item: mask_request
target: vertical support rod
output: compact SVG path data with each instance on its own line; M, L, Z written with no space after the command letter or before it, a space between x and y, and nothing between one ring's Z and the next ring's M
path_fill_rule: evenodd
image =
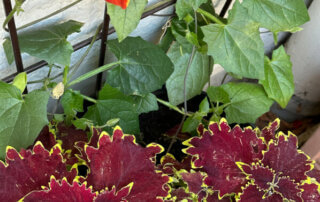
M23 66L20 49L19 44L16 27L15 24L14 17L12 17L12 19L8 22L8 26L12 44L17 70L19 73L24 71ZM6 16L8 16L12 10L11 0L3 0Z
M220 17L224 17L230 6L232 2L232 0L226 0L226 1L219 15Z
M19 73L24 71L23 64L21 56L20 45L19 47L19 42L17 34L16 26L15 24L14 17L12 17L12 18L8 23L8 27L12 44L14 55L17 71ZM3 0L4 7L6 16L8 16L12 10L11 0ZM24 92L24 93L28 93L27 86Z
M108 34L110 19L110 18L107 12L107 3L105 3L104 19L103 24L101 36L100 54L99 57L99 67L105 64L104 63L104 62L106 50L106 46ZM98 92L101 88L102 81L102 77L103 73L101 73L97 75L96 86L96 94L98 94Z

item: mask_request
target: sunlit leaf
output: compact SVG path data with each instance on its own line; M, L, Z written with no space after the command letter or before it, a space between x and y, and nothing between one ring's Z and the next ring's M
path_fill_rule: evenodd
M263 43L260 37L259 24L249 19L247 11L237 0L229 14L227 25L215 24L211 24L201 27L204 34L204 40L208 45L208 54L212 56L217 64L222 65L227 72L231 72L244 77L259 79L264 79L264 52Z
M266 28L276 33L282 31L289 31L294 32L300 30L299 27L306 22L309 21L309 17L307 7L306 9L305 1L301 0L284 0L280 1L276 0L243 0L243 6L247 8L249 15L251 15L254 20L260 23L262 27Z
M6 146L10 145L18 149L25 148L33 144L34 141L43 127L48 123L47 114L47 103L49 98L49 94L44 91L33 91L26 95L22 96L21 91L14 86L0 81L0 159L4 159Z

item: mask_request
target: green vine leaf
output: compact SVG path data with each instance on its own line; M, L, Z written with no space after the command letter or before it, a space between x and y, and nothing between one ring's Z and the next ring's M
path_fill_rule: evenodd
M139 37L129 37L120 43L116 40L108 41L109 48L115 55L120 62L120 64L108 72L107 79L107 83L114 87L119 87L122 92L126 94L132 94L136 95L141 94L147 94L161 88L162 86L169 77L173 71L173 64L163 51L157 46L145 41Z
M181 56L180 50L180 46L178 43L174 43L168 51L168 55L174 64L174 71L166 82L166 87L168 92L169 102L174 105L178 105L184 101L184 79L189 59L192 53L185 53ZM209 66L209 57L197 51L195 53L189 69L186 84L186 98L189 99L201 93L204 86L208 80L210 75L209 70L211 69Z
M180 20L184 18L187 14L199 8L201 4L205 3L209 0L178 0L176 4L176 12Z
M271 98L278 102L282 108L285 108L294 92L294 80L292 70L292 64L290 60L290 56L286 54L285 50L282 46L273 52L272 60L266 57L265 58L265 79L258 82L262 84L269 98Z
M226 103L230 102L229 96L228 94L223 88L215 86L209 86L207 90L207 94L211 102L217 102Z
M204 40L208 45L208 54L212 56L217 64L221 64L227 72L231 72L244 77L263 79L264 77L264 69L263 65L264 57L264 48L263 43L260 37L259 29L259 24L249 19L247 11L237 0L229 14L228 24L212 24L201 27L204 34Z
M22 72L18 74L14 79L12 84L18 88L21 92L22 93L23 93L27 85L27 76L26 72Z
M83 98L80 94L80 91L74 91L70 89L66 90L68 91L65 91L61 99L61 103L64 109L64 113L69 116L75 116L77 112L83 112Z
M158 103L157 102L157 98L154 94L150 93L146 95L135 95L131 96L133 99L136 107L139 114L144 113L150 112L151 111L155 111L159 109Z
M34 141L43 127L48 123L47 116L47 105L49 97L48 93L44 91L34 91L24 96L22 95L20 90L14 86L0 81L0 159L4 159L6 147L9 145L18 149L25 148L33 144Z
M111 23L114 27L116 31L118 38L119 42L125 39L137 26L139 22L145 7L147 4L147 0L131 0L127 8L123 9L120 7L110 3L106 3L108 4L108 13L110 17L111 21Z
M275 33L282 31L286 31L295 32L301 30L300 26L309 20L308 10L307 9L304 0L286 0L282 1L276 0L243 0L243 6L247 8L250 16L256 21L260 23L262 27L266 28Z
M182 130L182 132L186 132L190 133L196 130L199 125L204 117L209 113L210 107L209 103L207 98L204 98L201 102L199 106L199 110L187 118L183 125Z
M44 60L50 64L60 64L66 66L70 66L70 60L73 49L71 44L67 40L68 35L76 32L80 32L80 27L84 24L76 21L70 20L60 24L51 25L47 27L33 30L28 32L22 33L18 36L19 38L19 43L21 51L27 53L40 59ZM6 39L4 43L6 56L9 64L13 63L13 53L10 40Z
M274 100L269 99L266 94L264 90L260 85L245 83L229 83L221 86L224 90L224 91L228 93L230 99L230 103L225 103L226 105L225 109L226 117L229 123L254 123L259 116L268 111Z
M88 108L88 112L84 116L84 118L91 120L96 124L101 126L106 124L108 120L120 118L119 124L122 129L126 132L124 133L133 134L139 134L139 121L137 109L134 103L132 97L124 95L118 89L114 88L107 84L101 89L101 90L96 104ZM111 133L112 131L110 127L103 128Z

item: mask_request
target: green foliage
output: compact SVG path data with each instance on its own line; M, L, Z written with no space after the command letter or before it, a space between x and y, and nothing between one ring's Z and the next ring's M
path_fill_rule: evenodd
M49 93L42 91L34 91L26 95L22 95L21 90L12 85L0 82L0 147L0 157L2 160L5 156L5 150L8 145L12 146L19 149L27 147L33 143L36 138L43 127L45 125L48 123L47 116L47 104L49 97Z
M181 54L180 50L180 46L177 42L171 46L168 52L168 56L174 64L174 71L166 82L166 87L168 91L168 95L170 103L174 105L178 105L184 101L184 80L187 68L189 63L189 59L192 53L185 53ZM186 83L186 98L189 99L201 93L204 86L207 82L209 78L209 73L211 68L209 66L209 57L197 51L196 51L193 58L189 68Z
M295 32L301 30L300 26L308 21L309 21L309 17L307 9L304 0L286 0L282 1L274 0L243 0L243 6L247 8L250 16L256 21L260 23L262 27L266 28L273 32L277 33L281 31L286 31Z
M200 6L202 4L207 2L209 0L178 0L176 4L176 12L180 20L184 18L186 15L194 10L197 10Z
M263 43L260 37L259 29L259 24L248 19L248 14L246 9L238 2L236 2L229 15L228 22L226 25L222 24L212 24L202 27L202 30L204 34L204 40L208 45L208 54L214 58L215 62L222 65L227 72L231 72L245 77L263 79L264 77L264 71L263 64L264 52Z
M128 5L127 9L122 9L121 7L108 3L108 14L110 15L111 23L114 27L117 33L118 39L120 42L122 41L135 29L139 22L142 14L147 3L147 0L131 0Z
M83 98L80 93L79 91L74 91L70 89L66 90L61 98L61 103L63 107L64 111L64 113L67 117L67 119L72 119L77 113L78 112L83 112Z
M210 108L209 103L207 98L206 98L200 103L199 107L199 111L195 112L194 114L187 118L183 125L182 130L182 132L186 132L190 133L196 130L198 126L202 121L205 116L209 113Z
M211 102L212 102L229 103L230 101L229 95L228 94L223 88L214 86L210 86L207 90L207 94Z
M121 63L107 74L107 83L114 87L120 87L121 91L126 94L146 94L154 91L162 87L165 82L173 71L173 65L170 60L162 50L157 46L145 41L138 37L134 38L130 37L119 43L115 40L108 42L109 48L115 55Z
M21 92L22 93L23 93L26 87L27 83L27 74L24 72L20 73L14 78L14 79L12 84L18 88Z
M145 95L135 95L131 96L133 99L134 104L135 102L136 109L139 114L144 113L150 112L151 111L155 111L159 109L157 102L157 98L154 94L150 93L149 93Z
M221 92L220 97L209 95L210 98L214 99L210 101L218 100L224 103L223 105L227 120L231 123L245 123L249 122L254 123L257 118L264 113L268 111L273 102L272 100L268 98L265 92L261 86L253 84L245 83L229 83L223 85L217 88L222 88L217 91L216 87L211 87L208 89L210 93L215 92Z
M59 64L67 66L70 65L70 58L73 51L72 45L67 41L67 36L75 32L80 32L80 28L84 24L76 21L70 20L60 24L51 25L47 27L34 30L27 32L22 33L18 36L21 52L24 52L43 60L44 60L50 64ZM7 59L10 65L13 61L13 53L11 43L5 41L10 41L9 39L5 39L4 46Z
M274 51L273 54L272 60L266 57L265 60L265 80L260 80L260 84L262 84L269 98L271 98L278 102L282 108L285 108L294 92L294 82L292 70L292 66L289 54L288 56L282 46Z
M134 103L132 98L123 94L120 90L111 87L110 85L106 84L100 92L99 91L99 96L96 104L88 108L88 112L84 116L84 118L88 119L93 121L95 125L103 126L111 119L120 118L119 124L123 129L126 133L137 134L139 133L139 122L137 109ZM103 128L110 132L112 131L110 127Z

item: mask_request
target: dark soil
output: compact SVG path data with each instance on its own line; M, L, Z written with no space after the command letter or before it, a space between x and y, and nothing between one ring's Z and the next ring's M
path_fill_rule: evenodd
M141 136L142 142L139 143L147 145L152 142L158 143L164 147L165 151L160 156L165 154L172 140L173 139L163 134L181 123L182 115L175 111L170 109L167 107L159 103L159 110L150 112L139 116ZM170 152L172 154L176 157L177 160L180 160L186 155L181 151L185 146L182 145L182 141L177 140L174 144ZM197 111L200 103L205 97L207 95L203 94L199 95L188 101L188 111ZM164 100L168 100L167 96L167 92L163 89L155 92L154 93L157 97ZM179 107L183 107L183 103Z

